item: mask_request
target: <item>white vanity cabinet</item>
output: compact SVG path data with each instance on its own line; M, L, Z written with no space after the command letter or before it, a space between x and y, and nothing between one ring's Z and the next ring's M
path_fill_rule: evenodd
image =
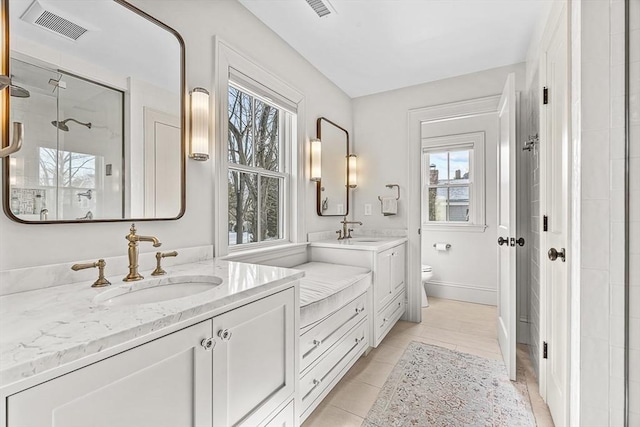
M313 261L358 266L369 268L373 273L372 299L373 309L370 315L371 328L370 345L376 348L389 331L402 316L406 308L405 274L406 258L406 239L400 239L396 243L380 241L377 245L375 241L363 243L357 241L351 242L315 242L310 245L310 259Z
M282 291L61 376L9 396L6 401L7 427L88 426L96 427L229 426L295 425L285 421L293 417L296 375L296 288L289 288Z
M212 426L212 352L206 350L200 343L212 335L210 319L176 332L13 395L8 398L7 405L8 427L53 426L78 427L145 426Z

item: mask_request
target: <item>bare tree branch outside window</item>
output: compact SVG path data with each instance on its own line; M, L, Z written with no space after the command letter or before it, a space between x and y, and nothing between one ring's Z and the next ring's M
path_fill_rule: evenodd
M278 108L230 85L228 96L228 160L229 164L228 183L228 223L229 245L233 245L281 239L283 234L281 226L283 203L281 195L284 189L284 177L281 164L281 120L283 112Z

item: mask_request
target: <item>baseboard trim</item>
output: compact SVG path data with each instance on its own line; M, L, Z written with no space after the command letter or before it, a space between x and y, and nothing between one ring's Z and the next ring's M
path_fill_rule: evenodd
M439 298L451 299L468 302L497 306L497 290L484 288L470 285L436 281L432 281L427 284L427 295Z

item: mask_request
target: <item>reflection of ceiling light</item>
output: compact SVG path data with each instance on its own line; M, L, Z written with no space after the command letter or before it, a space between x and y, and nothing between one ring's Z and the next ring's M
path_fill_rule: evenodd
M68 39L75 41L89 30L85 27L71 21L50 10L45 9L37 0L35 0L24 13L21 17L22 20L62 36Z

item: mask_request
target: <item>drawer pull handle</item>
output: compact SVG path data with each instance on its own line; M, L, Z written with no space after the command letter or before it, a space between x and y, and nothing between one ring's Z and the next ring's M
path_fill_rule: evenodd
M365 337L363 336L360 338L355 338L356 345L357 344L358 344L362 342L363 340L364 342Z
M230 330L226 329L218 331L218 335L221 340L225 342L230 340L232 336L232 332Z
M365 308L363 306L362 308L356 307L355 312L356 310L356 314L360 314L360 313L364 312Z
M208 339L203 339L200 344L206 351L208 351L212 350L215 346L215 340L212 338L206 338Z
M319 340L315 340L315 338L313 341L314 347L319 347L322 343L323 342Z
M313 382L313 386L305 395L302 399L303 401L307 399L317 386L321 384L321 380L315 379L313 379L312 384Z
M384 318L383 319L381 326L382 327L386 324L387 320L388 319Z

